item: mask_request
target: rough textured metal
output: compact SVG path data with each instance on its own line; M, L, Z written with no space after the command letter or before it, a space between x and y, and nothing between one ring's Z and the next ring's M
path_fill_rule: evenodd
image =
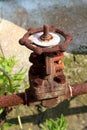
M38 28L34 29L30 28L27 33L23 36L23 38L19 40L20 44L23 45L24 45L29 49L33 50L35 52L31 53L29 60L33 63L29 71L29 76L30 88L26 89L25 92L26 93L21 93L17 94L2 96L0 98L0 107L7 107L21 104L34 105L39 104L44 106L45 107L52 107L65 100L73 96L87 93L87 83L79 84L75 85L71 85L67 84L65 76L63 73L64 63L63 65L62 59L64 56L63 52L66 51L67 47L72 39L72 36L64 31L60 30L58 27L52 26L48 27L48 25L44 25L44 27L42 28ZM40 38L42 39L40 40L49 40L53 37L48 33L51 32L61 34L65 39L66 40L62 43L52 47L43 47L35 45L32 41L28 39L28 37L37 32L43 32L43 34Z
M59 29L59 28L54 26L50 26L49 29L50 32L52 32L60 34L65 38L65 41L64 42L57 45L53 47L49 48L43 48L39 46L36 46L36 45L32 43L32 41L28 39L30 35L31 35L38 32L43 32L43 28L29 29L27 33L23 36L24 37L20 39L19 42L21 45L24 45L29 49L33 50L35 53L40 54L45 53L49 53L57 51L61 51L62 52L66 51L66 49L72 39L72 35L69 34L64 31Z
M49 34L49 27L46 23L43 27L43 35L41 35L40 39L44 41L47 40L49 41L50 40L53 38L52 35Z
M43 107L47 107L49 108L54 106L67 99L71 98L71 93L69 87L70 85L66 84L68 85L61 87L63 88L59 87L59 91L58 92L57 97L56 97L52 99L42 100L36 101L38 100L33 99L33 97L31 97L29 89L26 90L26 93L12 94L13 95L0 96L0 107L4 107L2 108L6 107L15 106L21 104L33 105L37 105L39 104L45 106ZM77 84L71 85L72 90L72 97L78 95L87 94L87 83L83 83L81 84Z
M0 99L0 107L7 107L21 104L25 104L25 97L24 93L18 93L20 94L7 95L1 96Z
M85 83L84 83L72 85L72 96L80 95L83 94L87 94L87 82Z
M62 70L64 66L63 65L62 61L60 60L63 58L63 54L58 53L54 52L56 53L51 53L51 55L47 53L48 54L44 53L46 54L37 55L36 53L32 53L30 57L30 62L34 63L33 64L30 69L29 74L30 90L29 90L32 95L36 100L40 100L49 99L57 97L58 93L60 93L59 90L61 90L66 84L65 75L64 77L63 71L64 70Z
M33 98L37 100L51 100L55 99L54 102L55 100L54 104L56 104L58 96L59 95L63 95L64 91L64 86L66 86L66 79L63 73L64 64L62 63L63 53L66 49L68 45L72 39L72 36L69 34L65 32L54 26L50 26L50 28L48 25L44 25L43 28L31 29L29 29L27 33L26 33L22 39L19 40L20 44L24 45L29 49L33 50L34 51L31 55L29 61L30 59L30 63L31 61L33 65L31 67L29 73L29 80L30 86L29 90ZM65 39L66 40L62 43L58 44L54 46L46 47L42 47L34 43L28 39L32 34L39 33L39 32L43 32L43 35L40 36L40 39L44 41L45 40L51 41L52 37L50 34L50 32L61 34ZM46 107L46 102L44 101L43 105L44 103ZM62 92L60 92L60 89L62 89ZM52 103L51 105L53 105Z

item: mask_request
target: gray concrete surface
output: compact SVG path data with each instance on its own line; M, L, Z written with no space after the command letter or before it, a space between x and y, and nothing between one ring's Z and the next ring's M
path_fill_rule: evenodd
M26 32L26 30L20 27L9 21L2 19L0 23L0 53L4 53L5 58L6 57L15 56L15 58L19 61L17 65L19 69L20 68L24 66L24 68L28 69L28 66L30 66L28 58L30 55L31 51L27 49L19 44L19 40Z

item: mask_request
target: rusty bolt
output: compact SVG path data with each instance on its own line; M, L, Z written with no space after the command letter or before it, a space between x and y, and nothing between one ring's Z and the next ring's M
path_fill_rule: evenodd
M41 40L43 41L47 40L48 41L52 39L53 38L51 34L49 34L49 27L46 23L43 27L43 33L40 37Z

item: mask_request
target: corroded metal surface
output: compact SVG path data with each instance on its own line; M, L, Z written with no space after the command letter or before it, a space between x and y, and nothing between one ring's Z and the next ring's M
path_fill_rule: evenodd
M20 94L16 94L8 95L0 96L0 107L7 107L21 104L25 104L25 97L24 93L18 93Z
M77 95L86 94L87 92L87 83L79 84L75 85L71 85L67 84L65 76L63 73L64 64L63 64L62 60L64 56L63 52L67 49L67 47L72 39L72 36L64 31L60 30L58 27L45 25L44 26L43 28L29 29L27 33L23 36L23 38L19 40L20 44L23 45L24 45L29 49L33 50L33 54L32 52L29 59L31 63L32 61L32 65L29 71L29 77L30 87L27 89L26 89L24 93L20 93L16 94L1 96L0 99L0 107L6 107L18 105L20 104L35 105L39 104L45 107L52 107L65 100L73 96ZM40 38L40 39L44 41L46 40L49 42L53 37L48 33L51 32L61 34L65 39L65 41L64 42L54 46L48 47L43 47L36 45L30 40L29 41L28 37L35 33L39 33L37 32L43 32L43 33Z
M61 90L64 85L65 87L66 81L65 77L63 73L63 68L64 66L61 60L62 57L63 59L63 54L56 54L55 52L55 55L51 53L51 57L50 55L43 55L45 54L37 55L36 53L32 53L30 57L30 60L33 64L30 69L29 74L30 90L30 94L31 92L34 98L35 96L35 99L39 100L53 98L57 97L57 94L60 88Z
M58 94L57 92L57 97L56 97L52 99L45 100L41 100L37 101L38 100L33 99L33 97L31 97L29 89L24 93L15 94L3 96L0 97L0 107L8 107L17 105L22 104L33 105L37 105L39 104L45 106L43 107L48 107L48 108L52 107L65 100L77 95L87 94L87 83L81 83L83 84L79 84L71 85L72 90L72 97L71 95L71 91L69 86L70 86L68 83L67 85L62 87L62 90L60 87L59 90L58 92L57 90Z
M69 34L62 30L57 27L53 26L50 26L49 29L50 32L52 32L60 34L65 38L65 41L64 42L57 45L51 48L43 48L39 46L36 46L36 45L32 43L32 41L28 39L30 35L31 37L31 35L39 32L43 32L43 28L35 28L37 29L30 28L27 33L23 36L24 37L20 39L19 42L21 45L25 45L27 48L32 50L36 53L39 54L46 53L50 52L49 53L57 51L62 51L62 52L66 51L67 47L72 39L72 35Z
M54 26L50 26L50 28L48 25L44 25L43 28L29 29L27 33L23 36L23 38L19 40L19 42L21 45L25 45L28 49L30 49L34 51L31 55L29 61L30 59L30 63L31 61L33 65L31 67L29 73L29 79L30 87L27 91L31 93L31 96L33 99L38 101L41 100L42 104L42 105L47 104L48 107L48 101L52 102L54 98L54 103L50 105L51 107L54 104L56 105L57 102L59 102L58 95L64 95L64 94L66 87L66 79L63 73L64 63L63 65L62 59L64 56L63 52L65 51L68 45L72 39L72 37L70 34L66 33L63 31ZM48 43L53 38L50 33L51 32L61 34L65 39L66 40L62 43L58 44L54 46L47 47L38 46L37 44L33 43L33 39L29 40L29 36L36 33L40 33L38 32L43 32L43 33L39 38L44 41L48 41Z
M72 96L74 96L82 94L87 94L87 82L85 83L84 83L72 85Z
M44 25L43 30L43 35L41 35L40 39L44 41L47 40L49 41L50 40L53 38L52 35L49 34L49 26L48 25Z

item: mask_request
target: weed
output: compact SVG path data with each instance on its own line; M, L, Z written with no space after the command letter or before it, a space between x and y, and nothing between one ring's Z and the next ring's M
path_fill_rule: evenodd
M60 116L62 117L55 119L57 120L50 119L45 121L47 122L46 123L45 122L46 126L41 124L40 126L42 129L43 130L67 130L67 123L63 115Z
M18 72L15 72L14 74L13 70L17 62L15 59L15 57L5 58L4 56L0 55L0 96L4 95L13 94L11 93L16 93L20 90L23 90L23 88L20 87L23 82L24 82L25 76L25 72L22 67ZM6 122L5 123L6 118L6 114L8 113L7 109L8 111L8 108L0 108L0 115L1 119L0 117L1 122L1 126L0 130L4 130L3 129L5 130L9 127L12 125L10 124ZM19 121L20 117L18 114L18 119ZM27 86L28 85L25 85L24 90ZM21 123L21 120L20 121Z

